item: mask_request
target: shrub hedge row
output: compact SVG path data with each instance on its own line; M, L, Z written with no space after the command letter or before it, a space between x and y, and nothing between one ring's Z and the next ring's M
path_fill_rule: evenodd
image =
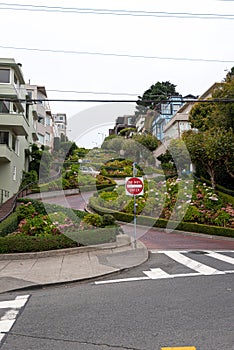
M93 229L81 231L71 232L67 231L66 235L62 234L58 235L34 236L26 236L20 235L0 237L0 254L13 253L19 253L32 252L54 250L58 249L71 248L81 246L86 246L107 243L116 242L116 236L118 233L118 229L115 225L115 227L109 227L97 229Z
M112 226L108 227L108 226L104 228L97 228L89 229L82 231L78 231L74 232L67 230L66 232L66 236L77 242L78 242L83 246L95 245L99 244L115 242L116 240L116 235L119 234L119 228L116 226Z
M164 228L177 227L174 229L178 230L191 232L207 234L212 235L217 235L221 236L234 237L234 229L222 227L213 226L187 222L180 222L168 221L164 219L156 219L151 217L138 215L137 218L137 224L142 225L154 227ZM93 203L92 198L90 201L90 207L97 213L102 215L108 213L114 216L116 220L126 222L132 222L134 218L133 214L129 214L115 211L110 209L106 209L99 206Z
M51 235L40 237L27 236L23 236L15 235L17 236L12 236L0 237L0 254L13 253L19 253L32 252L52 250L57 249L77 247L78 245L77 243L66 236L62 235L53 236Z

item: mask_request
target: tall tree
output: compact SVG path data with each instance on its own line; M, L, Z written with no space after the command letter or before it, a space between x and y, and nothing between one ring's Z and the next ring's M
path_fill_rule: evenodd
M146 113L148 109L156 109L159 105L161 101L164 101L169 99L169 97L174 96L178 96L179 94L176 90L176 85L173 84L168 81L164 82L158 82L153 85L143 93L143 95L138 97L137 105L136 107L137 111L136 114L142 113L142 114Z
M214 129L209 129L203 132L196 132L192 131L184 133L183 137L185 141L187 147L192 160L195 163L193 164L200 163L210 176L213 189L215 188L216 182L216 176L222 167L223 171L228 172L231 177L234 177L234 164L233 160L234 148L234 136L232 131L226 131L225 129L217 128L212 128Z

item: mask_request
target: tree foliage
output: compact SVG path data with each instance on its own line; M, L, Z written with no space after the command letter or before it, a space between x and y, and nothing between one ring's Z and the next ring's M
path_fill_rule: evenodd
M136 110L137 108L137 113L142 113L142 114L146 113L148 109L153 109L157 108L158 104L162 101L169 100L167 99L171 96L178 96L179 94L176 90L176 85L173 84L168 81L162 82L158 82L153 85L143 93L143 95L138 97L137 105Z
M217 128L212 128L214 129L209 129L203 132L190 132L184 135L184 139L192 160L195 164L200 163L204 168L210 176L213 189L216 184L216 176L221 167L225 171L227 171L230 175L230 176L234 177L234 166L233 162L234 146L234 136L232 131L226 131L225 129Z

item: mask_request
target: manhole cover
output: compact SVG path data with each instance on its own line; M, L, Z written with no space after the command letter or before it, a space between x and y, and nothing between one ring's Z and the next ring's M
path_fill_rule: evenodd
M200 254L203 255L208 253L204 251L189 251L189 253L196 254Z

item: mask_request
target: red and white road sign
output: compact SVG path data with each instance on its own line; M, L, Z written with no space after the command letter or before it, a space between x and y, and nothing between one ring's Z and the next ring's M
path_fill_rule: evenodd
M126 177L125 180L125 190L127 195L143 195L144 191L144 185L143 178L141 177Z

